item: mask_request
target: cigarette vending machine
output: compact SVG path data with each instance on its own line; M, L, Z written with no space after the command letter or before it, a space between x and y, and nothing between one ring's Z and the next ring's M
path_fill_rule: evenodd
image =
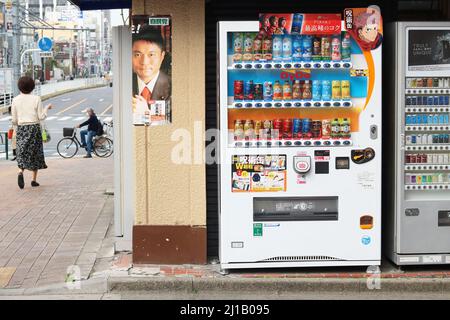
M393 91L390 97L391 113L389 127L392 144L389 145L389 153L390 173L385 185L391 187L387 192L388 206L386 213L385 253L397 265L418 264L450 264L450 125L449 121L450 103L450 22L402 22L388 26L392 41L390 45L392 61L391 69L396 71L389 86Z
M220 260L222 269L244 268L319 266L380 265L381 248L381 52L382 26L379 11L364 9L345 9L345 21L340 14L261 14L259 21L218 22L218 65L220 144L219 188L220 192Z

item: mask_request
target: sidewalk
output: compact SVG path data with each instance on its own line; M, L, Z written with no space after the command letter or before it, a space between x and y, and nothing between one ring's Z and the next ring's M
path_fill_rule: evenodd
M17 167L15 162L0 162L0 180L2 185L0 195L0 288L19 289L38 287L65 282L68 266L77 265L80 269L82 279L86 279L93 269L96 259L108 257L112 258L114 254L113 249L112 225L113 221L113 196L104 195L106 189L111 189L113 185L113 157L106 159L95 158L91 159L76 158L72 159L47 159L48 169L39 172L38 179L41 186L37 188L30 188L30 172L25 173L25 189L20 190L17 185Z

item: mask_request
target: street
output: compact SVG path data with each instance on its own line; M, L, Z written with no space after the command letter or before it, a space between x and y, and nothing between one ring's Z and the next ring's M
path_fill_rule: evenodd
M82 90L77 91L61 95L47 100L43 102L44 106L50 103L53 105L53 109L49 111L48 116L45 123L51 135L51 141L43 145L45 156L49 158L54 157L60 157L57 152L57 143L63 136L63 128L68 127L72 127L86 120L87 116L81 112L84 108L92 107L101 121L106 121L112 120L112 88L108 86L99 88ZM0 132L9 130L11 123L11 119L10 115L6 114L0 117ZM85 154L84 150L79 150L77 156L82 156ZM5 154L0 152L0 160L5 158Z

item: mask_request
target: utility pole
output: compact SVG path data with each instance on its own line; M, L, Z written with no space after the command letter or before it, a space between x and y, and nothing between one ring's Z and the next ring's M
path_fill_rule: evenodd
M21 67L20 54L21 50L20 41L20 34L19 9L19 4L20 6L19 0L13 0L12 3L13 27L12 45L13 63L13 92L15 96L19 94L17 86L17 82L21 75L20 72Z

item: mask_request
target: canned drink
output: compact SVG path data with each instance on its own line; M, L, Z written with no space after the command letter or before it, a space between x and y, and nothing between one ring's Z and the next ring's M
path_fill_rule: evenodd
M416 178L416 183L417 185L421 185L422 183L422 175L417 175Z
M321 84L322 84L322 92L321 96L322 100L328 101L331 100L331 81L329 80L323 80Z
M328 61L331 60L331 38L328 36L323 36L321 39L321 56L322 60Z
M332 83L332 100L340 100L342 96L341 93L341 82L338 80L333 80Z
M340 136L340 132L341 128L340 123L338 118L336 118L332 120L331 125L331 138L339 138Z
M433 104L437 106L438 104L439 106L439 96L434 96L433 99Z
M439 79L438 78L434 78L433 81L433 87L437 88L438 86L439 88Z
M439 78L439 88L444 88L444 78Z
M272 83L273 82L268 81L264 82L264 87L263 96L264 100L268 101L273 100L273 87Z
M416 78L412 78L411 81L411 88L416 88L417 86L417 79Z
M292 139L292 135L293 121L292 119L285 119L283 120L282 129L282 138L285 139Z
M254 85L252 80L248 80L250 81L245 81L244 90L244 99L247 100L253 100L254 98Z
M257 83L255 84L254 85L254 99L257 100L263 100L263 84L261 83Z
M412 184L416 184L417 180L416 182L416 175L412 174L410 176L410 183Z
M449 155L448 154L444 154L443 157L443 163L445 164L449 164Z
M439 137L439 143L442 144L444 143L445 139L445 138L444 134L440 134Z
M427 161L427 155L425 154L421 154L421 163L426 163Z
M411 163L417 163L417 155L415 154L411 154L411 158L410 159Z
M255 135L254 124L253 120L246 120L244 126L244 135L246 140L251 140L255 138Z
M423 103L423 97L421 96L417 96L417 105L422 105Z
M272 60L272 48L273 46L272 41L272 37L269 35L268 35L264 37L263 42L262 48L263 54L263 60L270 61Z
M439 124L439 116L440 115L437 114L433 115L433 124Z
M423 87L423 79L421 78L417 78L416 81L416 87L421 88L419 87Z
M331 121L327 119L326 120L322 120L322 137L325 138L330 138L331 134Z
M411 115L411 124L417 124L417 115Z
M312 56L313 60L321 60L321 38L319 37L314 37L312 41Z
M316 101L321 100L321 81L319 80L313 80L312 85L312 99Z
M444 181L444 177L443 173L439 173L438 176L438 183L443 183Z
M433 116L434 115L431 114L427 115L427 124L433 124Z
M284 122L280 119L277 119L273 120L273 125L272 138L278 139L281 137L282 133L282 122Z
M439 104L440 106L444 105L445 101L444 103L444 96L440 95L442 96L439 96Z
M422 175L422 184L427 184L427 179L428 181L427 176L427 175Z
M242 120L237 119L234 123L234 134L235 140L242 140L244 137L244 125L242 121Z
M407 185L411 184L411 174L407 173L406 175L405 173L405 185Z
M422 118L422 122L423 124L427 124L428 122L428 118L426 114L422 114L421 117Z
M439 154L438 157L438 164L444 164L444 158L443 154Z
M251 33L245 33L244 37L244 41L243 46L244 44L243 53L243 61L252 61L253 59L253 40L255 35Z
M342 80L341 83L341 91L342 99L349 99L351 98L350 89L350 81L348 80Z
M311 136L311 128L312 120L310 118L306 118L301 121L303 122L302 129L302 136L305 138L310 138Z
M311 131L312 135L312 138L321 138L322 134L322 121L318 120L314 120L316 121L312 121L312 127Z
M442 114L439 115L439 121L438 119L439 123L440 124L445 124L444 117L444 115Z
M411 115L407 114L405 119L406 125L410 125L411 123Z
M433 97L434 96L428 96L427 99L427 104L431 106L432 104L433 106L433 100L434 102Z
M433 164L433 154L427 154L427 163L432 164Z
M433 162L431 163L438 164L438 154L433 154Z
M406 81L406 87L408 88L412 88L412 78L407 78Z
M293 139L297 139L302 137L302 119L296 118L293 119L292 127L293 129L292 128Z
M448 134L444 134L444 139L443 143L448 144L450 141L450 135Z
M264 120L262 124L263 126L262 130L263 136L262 138L265 139L269 139L270 136L272 131L273 125L272 121L270 120Z
M411 105L415 105L413 106L417 105L417 96L412 96L411 99Z
M235 80L234 83L234 100L243 100L244 98L244 81L242 80Z
M348 138L350 138L351 127L350 126L350 122L347 118L343 118L340 124L340 136L345 139Z
M444 95L444 105L448 106L450 103L450 98L447 94L445 97Z
M415 116L416 120L416 124L422 124L422 116L423 115L419 114Z
M411 97L409 96L406 97L406 103L405 101L406 106L410 106L411 104Z
M333 36L332 40L331 41L331 57L332 61L337 61L341 60L341 40L340 36Z
M417 136L415 135L411 135L411 144L416 144L417 142Z
M405 157L405 163L411 163L411 155L410 154L406 154Z
M444 78L444 88L449 88L450 86L450 79L448 78Z
M241 62L243 57L243 48L244 34L239 32L235 32L234 34L233 32L233 41L232 39L233 45L233 62Z
M423 96L423 97L422 101L423 105L428 105L428 97L427 96Z
M433 87L433 78L429 78L427 79L427 83L426 87L431 87L429 88Z
M439 135L435 134L433 134L432 137L432 144L436 144L439 143Z

